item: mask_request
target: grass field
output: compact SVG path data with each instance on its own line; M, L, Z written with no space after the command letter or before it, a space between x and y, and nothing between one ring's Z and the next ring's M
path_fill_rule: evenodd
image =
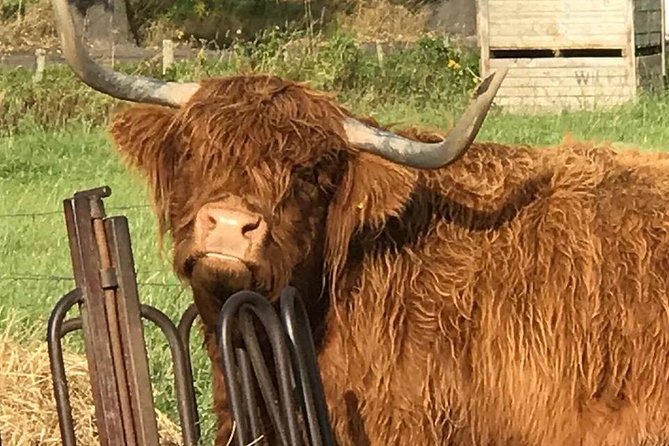
M114 194L105 201L109 215L125 214L129 218L140 291L141 301L157 306L175 319L190 303L190 294L179 285L171 272L168 253L162 258L158 250L154 220L148 205L146 190L141 180L119 163L103 127L74 124L59 130L43 130L27 125L0 139L0 329L10 318L18 322L20 329L15 335L20 338L43 338L49 312L59 297L73 287L71 268L61 202L76 191L103 185L110 185ZM493 114L487 119L478 140L546 146L560 143L567 133L578 139L611 141L644 149L663 150L669 148L669 97L643 99L636 103L608 112L587 112L533 117ZM374 108L369 101L350 101L346 104L356 112L370 113L382 122L413 123L446 129L451 125L454 112L451 104L421 106L420 101L395 100ZM172 377L167 347L155 328L146 325L155 393L159 408L174 415ZM196 339L193 343L196 379L205 440L211 440L213 420L207 413L210 405L209 366ZM78 343L72 341L70 348L79 349Z

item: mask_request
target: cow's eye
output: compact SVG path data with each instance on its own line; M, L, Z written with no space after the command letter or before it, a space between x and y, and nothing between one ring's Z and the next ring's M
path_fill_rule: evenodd
M298 170L294 173L300 180L312 184L317 184L316 170L312 168L303 168Z

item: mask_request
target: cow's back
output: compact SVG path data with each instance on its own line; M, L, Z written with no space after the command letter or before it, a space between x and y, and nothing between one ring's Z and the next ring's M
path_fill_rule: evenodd
M462 161L440 172L423 175L405 212L397 221L388 221L386 234L357 246L368 253L349 267L349 276L340 285L321 362L329 402L341 444L474 444L481 445L634 444L660 434L669 423L669 278L669 167L663 154L616 154L608 149L572 144L556 149L530 149L488 145L476 145ZM430 221L421 216L430 208Z

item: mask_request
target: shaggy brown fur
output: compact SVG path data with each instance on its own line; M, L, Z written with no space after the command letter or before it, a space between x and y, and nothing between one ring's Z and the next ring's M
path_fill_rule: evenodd
M230 431L222 374L212 332L220 304L235 288L220 277L193 277L188 260L193 258L190 230L198 207L231 193L243 197L270 222L270 236L265 247L268 264L257 266L255 287L273 297L288 282L297 285L309 299L309 312L316 330L325 390L337 438L340 445L623 445L658 444L669 439L669 219L669 158L658 154L617 153L609 148L569 142L554 150L476 143L456 164L430 172L395 165L378 157L360 153L346 144L338 119L346 113L330 97L268 75L209 80L185 108L176 112L156 107L136 107L121 113L111 129L120 151L149 177L162 230L169 230L175 240L174 265L178 275L191 283L196 304L207 327L205 334L215 369L215 397L219 423L217 444L226 444ZM406 131L405 135L430 140L416 131Z

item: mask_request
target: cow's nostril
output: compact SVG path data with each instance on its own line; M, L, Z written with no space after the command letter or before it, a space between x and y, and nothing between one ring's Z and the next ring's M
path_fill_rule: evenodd
M211 215L208 215L208 219L209 226L210 228L214 228L217 224L217 220L216 220L215 216Z
M251 232L255 231L260 225L260 219L259 217L256 221L247 223L242 228L242 235L245 236L249 236Z

